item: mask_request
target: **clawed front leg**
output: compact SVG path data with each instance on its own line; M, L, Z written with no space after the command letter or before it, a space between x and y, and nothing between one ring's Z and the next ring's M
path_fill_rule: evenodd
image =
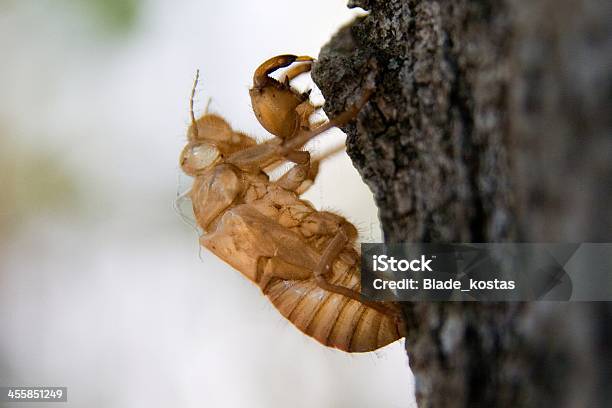
M298 76L304 73L310 72L312 67L312 58L306 63L289 68L279 79L279 81L287 85L294 79Z
M311 130L302 130L294 137L287 139L280 144L272 143L265 143L253 146L232 154L227 158L227 162L247 171L258 169L263 169L283 158L298 163L305 163L305 155L299 149L303 146L310 140L322 133L334 127L342 126L357 116L359 112L367 102L374 89L367 89L357 104L327 122L315 127Z
M299 56L286 54L288 55L280 55L269 59L259 66L254 73L253 80L253 84L255 88L262 88L268 85L273 79L269 77L269 74L281 68L286 67L295 62L312 62L314 58L307 56ZM302 72L297 71L297 66L295 76Z

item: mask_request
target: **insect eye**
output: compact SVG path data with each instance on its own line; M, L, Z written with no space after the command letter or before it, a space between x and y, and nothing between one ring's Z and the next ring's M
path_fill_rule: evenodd
M193 175L207 168L217 161L220 157L220 152L215 146L207 143L200 144L188 144L183 151L181 157L181 167L186 174Z

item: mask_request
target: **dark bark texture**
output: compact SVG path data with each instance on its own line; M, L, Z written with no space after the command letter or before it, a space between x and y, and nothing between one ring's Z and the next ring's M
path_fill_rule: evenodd
M369 11L368 15L341 29L321 51L312 75L326 99L325 110L331 117L357 101L368 83L375 82L375 92L355 122L345 127L348 154L375 196L386 242L530 242L610 242L612 235L612 2L603 0L412 1L406 0L352 0L349 4ZM416 383L417 400L421 407L608 407L612 400L612 309L608 303L539 303L529 304L487 304L433 303L403 304L408 334L406 345Z

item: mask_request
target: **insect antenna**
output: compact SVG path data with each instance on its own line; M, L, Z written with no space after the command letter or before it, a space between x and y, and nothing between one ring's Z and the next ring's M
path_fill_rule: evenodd
M190 114L195 138L197 139L199 135L198 134L198 128L196 124L195 116L194 111L194 102L195 94L197 86L199 79L199 69L196 70L196 75L194 81L190 98ZM207 108L208 110L208 106L207 104Z

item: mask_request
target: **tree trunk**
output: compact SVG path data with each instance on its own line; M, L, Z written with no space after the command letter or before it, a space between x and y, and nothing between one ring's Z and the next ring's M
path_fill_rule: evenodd
M358 100L369 79L375 76L376 91L355 122L345 127L348 154L375 196L386 242L610 242L612 234L612 136L610 116L612 109L612 3L604 0L467 1L350 0L349 5L368 9L369 14L344 28L322 49L312 75L326 98L325 110L331 117ZM612 335L612 308L609 303L539 303L528 304L444 303L404 303L408 335L406 345L416 383L417 399L421 407L505 406L570 407L602 406L612 399L612 351L606 340Z

